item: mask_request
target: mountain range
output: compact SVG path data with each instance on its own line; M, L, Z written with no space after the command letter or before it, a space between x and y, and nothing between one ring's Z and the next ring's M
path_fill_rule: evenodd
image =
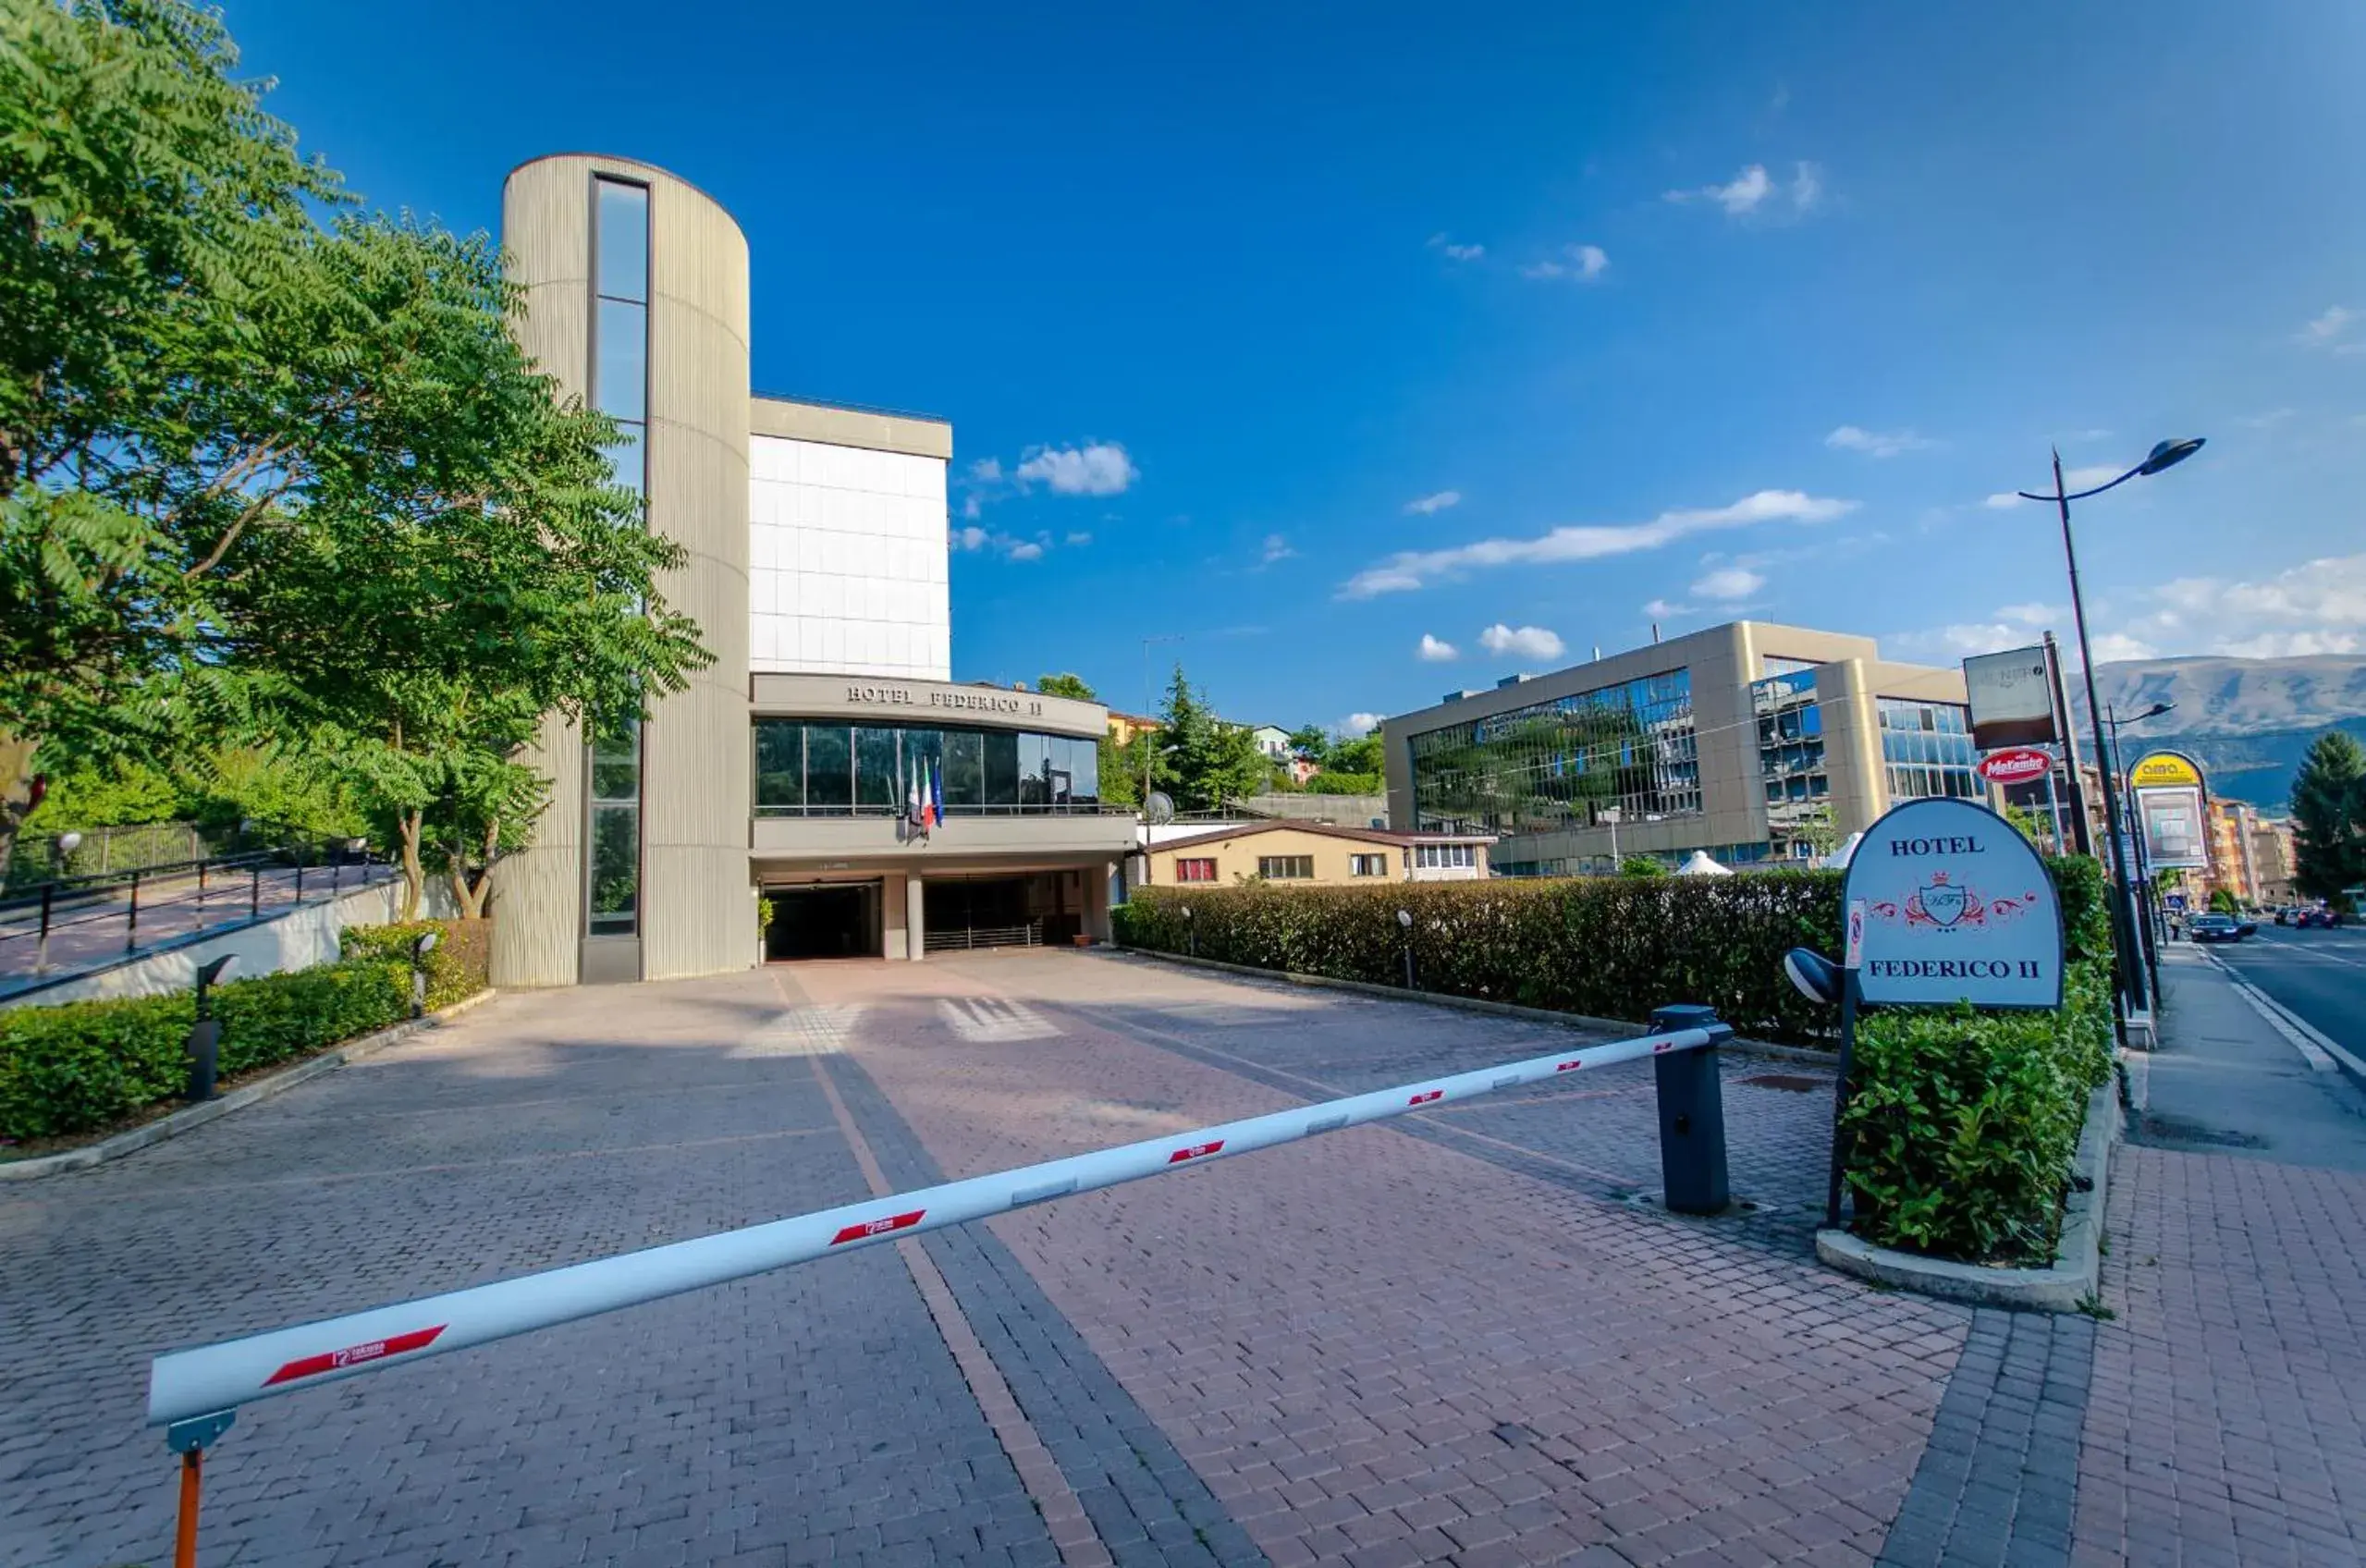
M2139 724L2123 723L2121 740L2126 762L2151 749L2182 750L2201 765L2213 793L2281 813L2288 804L2292 777L2310 745L2327 729L2340 728L2366 741L2366 655L2328 655L2276 659L2205 656L2108 662L2096 666L2097 687L2107 710L2125 716L2166 701L2174 711ZM2085 693L2075 678L2070 683L2082 734L2087 733Z

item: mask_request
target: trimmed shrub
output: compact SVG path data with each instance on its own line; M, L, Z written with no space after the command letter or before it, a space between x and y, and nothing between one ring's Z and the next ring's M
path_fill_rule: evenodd
M1856 1231L1879 1244L1971 1261L2020 1265L2051 1263L2057 1239L2061 1208L2090 1091L2110 1078L2113 1064L2112 958L2104 880L2098 862L2073 856L2047 863L2063 903L2068 962L2062 1011L1978 1015L1967 1008L1883 1010L1859 1019L1852 1072L1854 1089L1844 1121L1851 1143L1845 1180L1855 1196Z
M1668 1002L1705 1002L1745 1035L1783 1040L1815 1040L1830 1035L1835 1021L1791 988L1780 971L1783 952L1797 944L1837 952L1839 873L1773 871L1727 878L1519 879L1292 889L1257 884L1226 888L1144 888L1112 913L1116 936L1127 947L1181 952L1256 967L1402 986L1407 936L1395 917L1401 908L1414 916L1410 937L1419 989L1637 1022Z
M15 1009L0 1013L0 1136L18 1141L94 1132L180 1093L187 1084L185 1040L195 1016L192 993L170 996ZM218 1070L227 1076L264 1067L390 1025L409 1015L408 971L378 960L362 960L223 984L212 992L215 1015L222 1023Z
M367 957L395 962L408 972L415 940L431 930L439 933L438 946L428 954L424 967L427 978L426 1006L434 1011L465 999L488 987L490 920L421 921L345 928L340 937L340 957L348 961Z

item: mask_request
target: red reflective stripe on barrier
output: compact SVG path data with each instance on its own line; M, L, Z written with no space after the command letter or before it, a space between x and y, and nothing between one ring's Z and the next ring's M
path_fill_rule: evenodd
M1222 1139L1213 1142L1175 1150L1170 1156L1167 1163L1173 1164L1214 1154L1225 1147Z
M916 1210L847 1227L837 1232L831 1243L833 1246L912 1227L921 1221L926 1210Z
M1664 1053L1673 1047L1673 1042L1667 1041L1661 1041L1653 1046L1653 1055Z
M1587 1064L1581 1058L1562 1062L1556 1065L1555 1070L1556 1073L1581 1069Z
M1416 1106L1436 1101L1443 1097L1444 1090L1433 1090L1413 1096L1407 1100L1409 1105Z
M444 1332L447 1325L439 1325L288 1362L265 1379L266 1388L345 1367L426 1347Z

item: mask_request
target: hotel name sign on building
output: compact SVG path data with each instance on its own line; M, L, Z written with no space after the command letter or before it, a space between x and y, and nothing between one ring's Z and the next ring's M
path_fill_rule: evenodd
M2057 891L2033 846L2004 819L1983 806L1953 798L1915 800L1891 810L1869 828L1848 864L1844 907L1864 911L1863 949L1858 979L1860 999L1867 1004L1943 1005L1964 1002L1988 1009L2050 1009L2061 1005L2063 982L2063 925Z
M1006 687L916 679L849 674L757 672L751 680L751 707L754 716L930 727L1005 729L1091 738L1106 730L1106 711L1098 704Z
M1043 700L987 690L968 691L928 688L916 694L910 686L849 682L845 687L848 704L867 706L923 705L942 709L1038 717L1044 713Z

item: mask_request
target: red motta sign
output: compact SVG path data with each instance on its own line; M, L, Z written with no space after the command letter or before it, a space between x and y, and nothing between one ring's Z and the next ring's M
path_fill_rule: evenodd
M1976 771L1983 778L1996 783L2007 785L2028 782L2042 777L2053 767L2053 759L2044 752L2029 748L2011 748L1990 753L1977 766Z

